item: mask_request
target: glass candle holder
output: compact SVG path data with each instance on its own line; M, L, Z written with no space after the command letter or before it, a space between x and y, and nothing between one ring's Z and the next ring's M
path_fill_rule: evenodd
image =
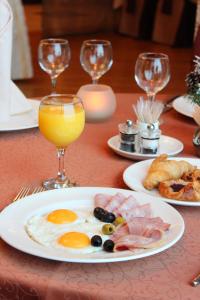
M116 107L116 99L115 95L113 91L110 86L99 84L89 84L81 87L78 92L77 95L82 99L84 106L85 111L86 121L91 122L99 122L104 121L111 117L115 111Z

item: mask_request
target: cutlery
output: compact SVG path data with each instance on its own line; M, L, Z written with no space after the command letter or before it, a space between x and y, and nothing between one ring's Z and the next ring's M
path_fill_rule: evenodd
M12 201L13 202L14 202L28 195L29 195L41 192L45 190L44 188L39 186L40 187L37 187L33 188L33 191L31 187L22 187L15 197Z
M196 287L197 286L200 284L200 274L198 274L192 281L192 286Z

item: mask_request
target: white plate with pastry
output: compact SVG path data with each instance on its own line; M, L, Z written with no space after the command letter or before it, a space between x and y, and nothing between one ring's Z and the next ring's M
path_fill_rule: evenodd
M127 185L130 188L136 191L145 193L146 194L153 196L171 204L186 206L200 206L200 201L191 201L179 200L172 198L162 197L157 188L154 188L150 190L146 188L145 188L143 184L151 165L154 160L152 158L151 160L147 160L136 163L127 168L124 172L123 177L124 181ZM171 160L179 162L183 161L187 163L200 169L200 159L181 157L177 157L175 158L170 158L167 160ZM200 184L200 180L198 179L199 180L199 184ZM173 167L172 170L174 169Z
M113 151L121 156L134 160L144 160L156 157L160 155L161 153L165 153L169 156L174 156L181 152L182 151L184 147L183 143L179 140L175 138L169 136L161 135L159 148L157 153L155 154L144 154L137 152L132 152L124 151L120 149L120 144L119 135L117 135L112 137L107 141L108 145Z
M179 97L174 100L172 105L175 110L180 113L188 117L193 117L193 115L195 104L192 103L191 100L188 99L187 95L184 95Z

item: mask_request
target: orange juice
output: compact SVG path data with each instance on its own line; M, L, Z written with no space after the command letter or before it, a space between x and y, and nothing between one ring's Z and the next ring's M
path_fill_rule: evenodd
M39 127L41 132L45 137L48 140L52 143L56 145L57 148L66 148L70 144L77 139L83 130L85 122L85 115L84 110L81 106L77 105L74 106L69 104L65 105L60 105L54 106L56 105L45 105L40 107L39 116Z

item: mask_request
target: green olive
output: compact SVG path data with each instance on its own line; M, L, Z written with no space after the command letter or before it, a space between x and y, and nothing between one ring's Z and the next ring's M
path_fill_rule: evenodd
M103 225L102 229L102 233L106 235L110 235L113 234L114 230L115 232L115 226L112 224L106 224L104 225Z
M117 226L122 224L125 223L125 219L122 217L120 216L116 218L114 222L114 225Z

